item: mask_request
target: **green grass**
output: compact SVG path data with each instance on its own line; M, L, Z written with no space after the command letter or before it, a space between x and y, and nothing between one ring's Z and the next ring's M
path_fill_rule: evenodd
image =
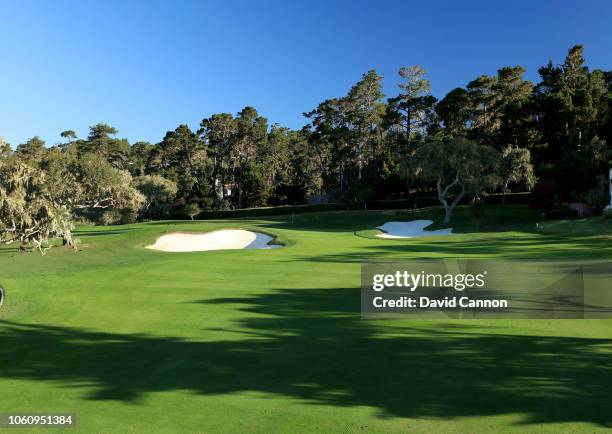
M189 222L158 222L110 227L87 227L77 231L82 243L79 253L56 247L45 256L18 253L12 248L0 248L0 282L8 292L5 304L0 310L0 413L60 412L77 414L77 427L69 432L386 432L593 432L612 428L612 320L390 320L364 321L359 314L360 261L368 260L449 257L483 257L611 260L612 256L612 222L600 218L546 223L543 233L535 230L538 213L519 207L489 208L485 219L476 222L467 209L459 209L453 225L458 235L406 240L375 239L372 228L389 220L423 218L441 219L440 210L425 210L414 215L391 212L331 212L271 218ZM164 232L239 228L262 230L275 235L287 248L271 250L165 253L143 249Z

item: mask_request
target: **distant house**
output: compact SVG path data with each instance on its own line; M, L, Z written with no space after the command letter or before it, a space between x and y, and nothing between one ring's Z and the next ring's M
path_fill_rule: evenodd
M232 195L232 190L236 187L236 183L226 183L222 185L221 184L220 180L216 179L215 182L215 192L219 198L226 197L228 197Z

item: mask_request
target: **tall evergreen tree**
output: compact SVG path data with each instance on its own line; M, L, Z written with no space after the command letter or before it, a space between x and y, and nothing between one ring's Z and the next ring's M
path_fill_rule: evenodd
M431 86L429 81L426 77L427 72L418 65L403 67L398 71L402 80L399 84L400 92L398 96L389 99L386 116L387 125L393 132L400 145L399 149L407 153L409 144L413 139L419 140L427 134L427 128L432 122L436 100L430 93Z
M45 153L45 141L41 139L37 136L34 136L25 143L19 145L16 149L15 154L20 158L28 161L32 163L36 163L40 161L43 157Z
M113 127L104 123L100 123L89 127L90 132L87 139L77 141L77 148L79 155L94 154L98 155L104 158L115 167L119 168L126 169L128 164L129 148L128 140L111 137L119 132Z
M206 207L210 207L212 196L212 188L208 182L211 165L202 141L190 129L187 125L181 125L173 131L167 132L163 140L152 150L147 169L148 174L159 174L176 183L178 188L173 206L177 208L189 203L199 203Z

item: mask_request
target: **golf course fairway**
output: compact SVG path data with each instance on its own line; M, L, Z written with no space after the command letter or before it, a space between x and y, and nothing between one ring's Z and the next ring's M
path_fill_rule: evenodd
M458 257L463 258L612 259L612 223L600 217L582 220L546 222L542 231L535 229L540 214L525 207L487 208L485 217L475 220L468 208L459 208L452 221L453 235L398 240L378 238L376 227L388 221L429 219L435 222L431 229L443 229L441 210L399 214L391 211L346 211L251 219L152 222L121 226L78 228L75 234L81 242L78 253L58 246L43 256L36 253L19 254L11 245L0 248L0 284L7 294L0 310L0 413L70 413L76 415L76 425L67 432L244 432L425 432L533 432L604 432L612 427L612 320L361 320L360 315L360 263L365 260ZM214 231L224 229L245 229L275 236L285 249L165 253L144 248L165 233ZM41 432L24 428L17 432Z

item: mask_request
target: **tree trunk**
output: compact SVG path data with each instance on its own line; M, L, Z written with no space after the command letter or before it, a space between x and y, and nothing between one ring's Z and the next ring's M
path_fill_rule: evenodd
M465 187L457 175L452 183L448 185L442 190L442 182L441 178L438 179L437 184L438 199L442 204L445 210L445 214L444 223L447 224L449 223L452 217L452 213L463 197L465 193ZM461 191L450 204L446 201L447 195L451 188L458 184L461 186Z
M508 187L509 181L507 180L504 185L502 192L502 201L501 206L503 207L505 206L506 194Z
M238 172L239 175L238 180L237 186L238 188L238 209L241 209L242 207L242 168L240 168Z
M444 223L446 224L450 223L452 216L453 208L449 205L448 204L445 208L445 212Z
M456 197L450 205L447 204L445 207L445 216L444 223L450 223L451 218L454 210L464 196L465 192L463 185L462 184L462 189L460 194Z

